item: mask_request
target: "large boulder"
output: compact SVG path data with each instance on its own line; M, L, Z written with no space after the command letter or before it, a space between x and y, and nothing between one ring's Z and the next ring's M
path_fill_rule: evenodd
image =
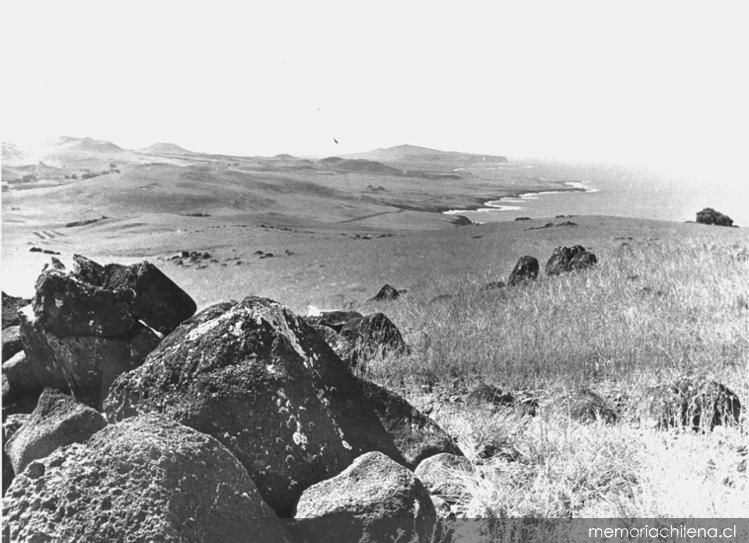
M3 417L2 430L2 495L5 495L6 490L10 485L15 475L10 459L6 453L5 448L6 443L10 440L17 431L23 426L30 416L29 414L12 414Z
M1 320L2 318L2 329L19 324L18 313L19 309L31 303L31 300L26 298L11 296L2 291L1 293L2 309Z
M378 357L392 354L399 355L408 353L408 348L397 326L383 313L376 313L350 320L341 329L339 342L333 346L334 350L344 361L353 366L365 361Z
M20 326L16 325L2 329L2 362L5 362L23 349L20 333Z
M267 502L282 516L289 516L302 489L342 471L354 457L330 406L332 400L330 388L318 381L330 365L344 365L324 344L315 331L294 314L271 300L250 297L240 302L226 302L209 307L184 323L165 339L140 368L117 378L104 405L109 420L119 420L138 413L161 412L190 427L215 437L234 453L250 474Z
M86 282L111 292L130 291L134 296L129 308L133 317L164 335L168 334L183 321L193 315L196 310L196 305L192 298L155 266L147 261L128 266L113 264L102 266L95 262L79 255L74 255L75 273Z
M60 449L43 459L32 462L12 483L3 500L3 540L24 543L51 541L64 543L118 541L158 541L164 543L243 543L249 541L284 541L285 537L277 519L261 498L251 478L232 454L216 440L170 420L156 416L134 418L99 431L85 444L76 444Z
M537 258L530 256L523 256L518 261L508 277L508 286L514 286L530 282L536 279L539 273L539 264Z
M575 270L580 270L589 268L597 263L597 257L592 252L588 251L582 246L577 245L572 247L557 247L548 261L546 265L546 274L550 276L557 275Z
M129 335L121 337L75 336L60 337L49 331L33 313L24 310L21 314L21 333L27 360L25 365L27 372L34 376L31 384L70 392L80 401L98 409L107 393L110 385L118 375L139 366L145 359L146 355L157 346L160 340L156 334L148 328L138 324Z
M37 406L23 426L6 442L5 449L15 473L20 473L31 461L45 457L55 450L69 444L83 442L105 426L106 422L100 413L93 409L77 402L71 397L47 388L41 395Z
M336 477L317 483L304 491L296 507L296 519L305 520L300 526L310 542L344 541L348 542L401 541L431 541L436 522L436 514L428 492L417 478L410 471L380 452L371 452L357 458L352 464Z
M711 430L716 426L738 424L740 419L742 406L737 395L725 385L711 380L699 378L680 378L675 383L656 386L646 390L641 401L641 421L647 425L660 429L664 428L684 426L696 431Z
M733 227L733 220L728 216L711 208L708 207L696 213L696 222L703 224Z
M361 380L362 387L365 397L374 410L381 423L392 438L394 444L404 461L405 466L413 470L424 459L440 453L449 453L463 456L463 454L447 433L431 419L416 409L408 402L400 396L376 384Z
M32 411L43 388L38 382L34 373L29 366L28 359L24 351L21 351L2 364L2 405L3 415L22 412L28 413Z

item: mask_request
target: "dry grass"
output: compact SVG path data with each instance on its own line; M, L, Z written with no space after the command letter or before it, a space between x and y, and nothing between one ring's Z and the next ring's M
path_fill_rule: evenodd
M741 517L749 510L749 489L746 472L749 339L749 250L717 238L622 245L603 257L597 269L554 278L542 277L530 287L482 292L479 286L498 277L493 274L437 284L417 296L380 306L401 328L414 349L410 357L376 361L367 367L367 376L404 391L419 406L432 405L432 416L458 440L465 453L476 462L475 472L452 474L463 482L462 512L472 517L652 517L656 516ZM702 434L684 430L659 431L636 424L635 399L646 387L690 374L705 376L726 384L739 395L744 409L741 425ZM542 406L539 416L526 419L513 413L487 414L443 401L451 394L463 392L477 382L491 382L504 388L541 390ZM606 394L613 391L629 396L622 422L615 425L582 424L569 418L564 400L569 390L583 384ZM477 454L489 444L505 452L483 463ZM455 296L429 304L430 298L448 292ZM436 388L434 395L420 393L426 383Z

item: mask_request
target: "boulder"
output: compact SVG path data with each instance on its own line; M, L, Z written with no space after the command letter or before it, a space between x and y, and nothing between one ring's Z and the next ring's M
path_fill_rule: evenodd
M382 313L376 313L352 320L343 326L340 332L341 341L339 347L334 350L344 361L353 366L357 364L377 357L391 354L400 355L408 353L408 349L399 330L389 318Z
M427 458L420 462L414 472L415 476L421 481L430 494L437 495L449 503L456 503L466 491L458 476L462 473L467 474L473 472L473 464L465 457L447 453L442 453Z
M728 216L713 209L708 207L696 213L696 222L703 224L733 227L733 220Z
M31 412L35 406L43 387L38 382L34 374L29 367L25 351L21 351L2 364L2 404L3 416L10 413Z
M2 307L2 329L19 324L18 313L19 309L31 303L31 300L26 298L11 296L2 291L1 293Z
M128 266L117 264L100 265L80 255L74 255L75 271L79 277L93 285L113 292L126 291L132 292L134 297L129 308L134 318L141 321L164 335L170 333L179 323L193 315L196 310L196 305L192 298L155 266L147 261Z
M2 330L2 362L5 362L23 349L20 334L20 327L17 325L7 327Z
M530 256L522 256L517 262L510 274L507 282L509 286L514 286L527 283L536 279L539 273L539 264L537 258Z
M385 284L376 295L369 300L370 301L378 302L385 301L392 301L397 299L402 294L396 289L389 284Z
M597 259L594 253L587 251L583 246L578 245L571 247L557 247L548 261L546 265L546 274L550 276L557 275L575 270L587 269L597 263Z
M84 442L96 432L105 426L106 422L100 413L89 407L76 402L72 397L46 388L39 398L37 406L25 423L6 443L5 448L15 474L21 473L31 461L45 457L59 448L74 443Z
M410 469L414 469L424 459L440 453L448 453L463 456L463 454L447 433L428 417L416 409L402 397L380 386L360 379L365 397L374 410L382 425L391 437L393 443L404 460L403 464Z
M608 424L616 423L619 418L618 414L614 408L602 397L598 394L586 388L582 388L577 390L570 396L568 405L570 417L574 420L585 423L595 422L600 420Z
M311 542L343 541L347 542L402 541L431 541L436 522L436 514L428 492L414 474L382 453L372 452L358 457L352 464L336 477L318 483L306 489L300 498L296 508L296 519L305 521L299 526Z
M152 415L136 418L104 428L84 444L73 444L32 463L14 479L3 500L3 540L24 543L47 541L70 542L136 541L227 543L254 541L284 541L285 536L278 520L263 501L247 472L230 452L214 439L167 419Z
M738 424L741 414L741 404L737 395L723 384L703 378L682 378L671 384L655 386L646 390L642 400L643 422L647 425L662 429L681 426L688 427L696 431L711 430L716 426Z
M10 485L15 475L10 459L7 455L5 449L6 444L28 419L31 416L27 414L12 414L3 417L2 430L2 495L5 495L6 490Z
M118 375L139 366L145 359L146 355L158 345L159 339L153 331L138 323L130 335L119 338L110 338L94 336L74 336L60 337L46 329L40 321L26 311L22 312L21 332L27 359L26 368L33 374L35 382L42 386L70 392L77 400L98 409L111 384Z
M310 324L314 326L325 326L330 328L339 333L346 324L351 321L363 317L361 313L354 311L330 311L326 312L322 312L319 316L309 316L304 319Z
M346 387L347 381L336 382L336 374L346 376L346 368L314 330L301 319L273 300L251 297L242 301L216 304L191 317L163 340L140 367L119 377L112 386L104 407L110 421L120 420L138 413L161 412L184 424L218 439L235 455L248 471L266 502L282 516L291 516L295 502L304 488L339 473L353 460L352 446L346 443L331 404L340 402L339 396L351 395L349 405L341 405L340 410L357 408L356 391ZM350 416L355 419L364 415L352 411ZM332 390L338 383L340 390L335 397Z
M136 329L137 323L130 310L134 298L132 290L114 290L97 287L66 271L55 268L47 268L38 278L35 285L36 293L32 302L34 313L43 328L59 337L78 336L119 337L131 334Z

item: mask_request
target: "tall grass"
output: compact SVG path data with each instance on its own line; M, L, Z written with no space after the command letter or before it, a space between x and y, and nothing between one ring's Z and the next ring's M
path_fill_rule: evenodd
M553 277L543 276L528 286L484 291L479 287L498 276L487 274L434 284L416 297L401 299L383 309L399 326L414 349L412 357L389 361L372 368L375 378L439 382L457 379L494 382L513 387L543 387L549 384L618 381L630 379L660 381L677 374L697 373L724 378L745 371L749 353L749 258L744 247L705 239L646 243L635 246L624 244L602 256L596 269ZM452 294L451 298L429 302L440 294Z

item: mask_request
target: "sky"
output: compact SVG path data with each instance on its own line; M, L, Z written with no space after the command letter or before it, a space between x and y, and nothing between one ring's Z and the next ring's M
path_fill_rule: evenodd
M0 129L1 140L21 143L64 135L95 137L133 148L168 140L193 150L250 155L333 155L407 143L449 150L650 166L678 174L719 177L726 183L746 184L745 156L749 129L749 35L743 2L636 1L408 2L296 2L44 1L2 1Z

